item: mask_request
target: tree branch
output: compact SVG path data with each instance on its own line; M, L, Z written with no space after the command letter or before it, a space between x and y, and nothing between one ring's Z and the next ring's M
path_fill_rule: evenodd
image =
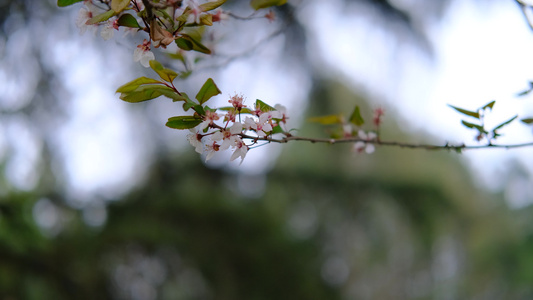
M501 148L505 149L516 148L529 147L533 146L533 142L517 144L495 144L473 145L460 144L458 145L452 145L447 143L443 145L423 144L408 143L393 141L371 140L366 140L356 137L344 138L336 139L301 137L288 134L283 138L277 139L271 136L261 137L252 136L245 134L240 134L241 138L253 140L254 142L261 141L272 143L287 143L291 141L305 141L313 143L324 143L328 144L349 143L363 142L369 144L413 149L436 150L452 150L456 151L478 149Z

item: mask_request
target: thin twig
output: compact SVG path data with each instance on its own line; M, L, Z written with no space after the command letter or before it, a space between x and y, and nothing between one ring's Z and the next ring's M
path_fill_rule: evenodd
M248 139L255 141L263 141L275 143L287 143L291 141L305 141L313 143L325 143L330 144L363 142L369 144L394 147L415 149L436 150L464 150L498 148L508 149L512 148L533 147L533 142L517 144L512 144L500 145L496 144L474 145L458 144L460 145L452 145L447 143L444 145L422 144L417 144L393 141L373 140L366 140L356 137L335 139L302 137L290 135L288 135L283 138L277 139L270 136L262 137L251 136L246 134L240 134L241 138Z

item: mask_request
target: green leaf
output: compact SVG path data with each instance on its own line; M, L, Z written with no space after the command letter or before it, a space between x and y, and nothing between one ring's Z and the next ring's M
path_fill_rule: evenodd
M181 49L188 51L192 50L206 54L211 54L211 50L190 35L182 33L180 37L181 38L176 39L175 42L177 46Z
M197 126L204 121L201 118L193 116L176 116L178 117L173 117L169 118L167 124L166 122L166 126L171 128L178 129L188 129L193 128Z
M212 78L208 78L198 93L195 98L199 101L200 104L202 104L209 100L212 97L216 95L221 94L221 92L218 88L214 82Z
M337 124L341 124L343 123L343 119L342 115L326 115L328 116L314 117L309 119L309 121L314 122L316 122L325 125Z
M156 10L155 9L154 14L159 17L167 20L171 22L171 27L175 26L174 25L174 21L173 17L170 16L166 10ZM169 31L171 31L170 29Z
M255 10L258 10L263 8L267 8L273 6L279 6L284 4L288 1L286 0L251 0L250 3L251 7Z
M533 91L533 81L530 81L529 84L529 89L528 89L517 94L517 96L523 96L527 95L531 92Z
M107 20L112 17L116 14L115 11L111 10L110 10L95 16L86 22L87 25L93 25Z
M76 3L79 2L84 1L82 0L58 0L57 3L58 6L61 7L65 7Z
M201 10L204 12L205 12L216 9L217 8L224 4L227 1L225 0L220 0L218 1L208 2L200 5Z
M149 62L150 66L161 78L162 79L168 82L172 82L178 75L176 72L170 69L164 68L162 64L155 60L150 60Z
M258 99L257 98L255 105L255 107L259 109L262 112L274 111L277 110L273 107Z
M180 48L180 49L188 51L192 50L194 46L194 44L190 39L184 38L179 38L175 40L176 45Z
M513 121L519 116L517 115L508 120L495 127L492 131L494 132L499 129L506 125L507 125Z
M183 92L181 95L172 89L165 86L163 86L162 89L159 89L159 92L161 92L161 94L173 100L173 102L181 101L185 101L188 99L183 96Z
M480 125L475 124L467 122L463 120L462 119L462 124L465 126L469 128L473 128L477 129L480 133L487 133L484 128Z
M253 111L248 108L242 108L240 111L241 114L253 114ZM236 108L232 107L228 106L229 107L224 107L218 108L218 110L227 111L233 110Z
M495 103L495 101L492 101L490 102L481 108L481 109L486 110L484 109L490 108L492 110L493 107Z
M182 24L186 23L189 15L190 15L190 13L191 9L187 6L183 12L180 16L176 18L176 21L180 22Z
M357 126L360 126L364 124L364 120L361 115L359 106L356 106L349 120L351 123Z
M533 124L533 118L527 118L525 119L521 119L521 123L522 122L526 124Z
M212 15L210 14L202 14L204 15L200 15L200 25L204 25L211 26L213 25L212 19Z
M151 85L139 86L136 90L130 92L122 93L120 97L124 101L132 103L136 103L145 101L153 99L163 95L170 97L175 94L175 91L170 88L165 86Z
M130 14L123 14L117 21L118 25L121 26L129 27L134 28L141 28L134 16L133 16Z
M478 112L474 112L470 111L460 108L451 105L447 105L459 112L466 115L479 119L480 117L479 113Z
M162 82L151 78L144 77L140 77L125 84L119 87L116 92L119 93L124 93L133 91L139 87L140 85L149 84L163 84Z
M112 10L118 13L122 11L129 5L130 1L131 0L112 0L111 2L111 6Z
M179 76L181 79L185 79L189 77L192 73L192 72L190 69L189 71L185 71L180 74Z
M272 131L271 132L272 134L283 133L285 132L281 127L279 124L278 126L274 126Z

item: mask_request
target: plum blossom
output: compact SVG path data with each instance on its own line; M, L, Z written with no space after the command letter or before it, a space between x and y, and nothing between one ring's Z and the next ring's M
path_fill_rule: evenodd
M211 144L207 144L206 147L206 161L210 160L214 155L216 152L220 150L220 145L215 141L214 140Z
M238 111L243 110L241 109L247 106L243 104L243 96L241 95L237 95L232 96L228 102Z
M203 11L200 5L194 0L191 0L183 2L187 2L182 4L182 7L186 7L189 8L187 19L187 23L193 23L200 24L200 16L203 12Z
M232 161L239 157L241 157L241 165L248 151L248 147L243 141L240 137L237 136L236 135L234 140L235 142L234 147L235 145L235 150L230 159L230 161Z
M346 138L352 137L353 133L353 125L350 123L346 123L342 125L343 132L343 136Z
M382 119L381 119L384 114L384 109L380 107L379 107L374 110L373 122L376 127L378 127L381 125L382 121Z
M269 22L274 22L275 20L275 14L272 10L268 10L270 11L264 16Z
M247 129L252 129L256 132L259 137L263 137L267 135L268 132L272 131L272 125L268 122L272 120L271 119L269 114L261 114L258 119L258 121L256 121L252 118L248 117L246 117L244 123Z
M95 14L94 10L95 10L94 6L90 3L86 3L86 7L82 7L79 12L76 20L76 24L79 29L80 27L80 34L84 34L87 29L88 29L94 33L95 33L98 27L98 25L97 24L93 24L89 25L87 23Z
M212 15L212 22L219 22L225 20L229 18L229 14L225 12L221 9L217 9L215 13L213 14Z
M114 33L113 29L117 30L119 29L118 24L118 19L116 18L112 18L114 19L109 19L105 24L101 31L101 36L102 36L104 40L108 40L113 37Z
M124 35L124 37L126 37L131 34L131 35L135 35L139 30L138 28L127 27L123 27Z
M234 145L235 144L235 140L237 137L237 135L241 133L243 128L242 123L237 122L232 125L229 129L223 129L214 133L211 138L215 141L219 141L222 140L222 144L220 146L220 150L225 150Z
M144 5L142 1L143 0L135 0L135 5L133 5L134 10L138 12L144 10Z
M150 60L154 60L155 58L154 54L150 51L150 41L149 41L145 39L144 40L142 44L137 46L137 47L134 51L133 59L136 63L138 61L145 67L150 67L149 62Z
M193 128L189 129L191 133L187 135L187 138L190 144L194 147L196 152L201 154L204 150L204 146L202 142L203 135Z
M211 125L213 125L216 120L219 120L220 116L220 115L215 112L208 110L206 110L206 113L204 117L204 121L197 126L198 130L201 131L207 128Z
M369 154L374 152L375 150L375 146L371 143L364 142L366 141L370 141L374 140L378 137L377 136L374 132L370 132L366 133L362 130L359 130L358 135L359 138L364 141L359 141L354 144L354 150L359 153L361 153L364 151Z
M282 120L279 122L283 123L286 123L287 119L288 119L286 111L286 107L282 105L278 104L277 104L273 107L275 108L277 113L278 113L278 117L272 117Z
M234 122L236 121L237 111L235 109L231 109L225 114L224 119L225 122L229 121Z

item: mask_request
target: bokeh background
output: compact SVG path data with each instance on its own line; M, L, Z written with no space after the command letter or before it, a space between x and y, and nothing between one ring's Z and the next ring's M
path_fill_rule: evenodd
M74 22L82 3L60 10L54 1L1 0L0 11L0 299L462 299L532 299L533 291L532 149L471 151L463 154L381 147L371 155L355 154L349 145L325 145L301 143L267 145L251 150L242 165L221 154L207 163L187 144L185 133L163 126L167 118L181 113L181 107L165 98L135 105L119 101L115 88L136 77L155 75L132 60L134 47L147 36L116 32L113 40L105 41L96 33L81 34ZM270 104L285 104L290 115L289 126L306 136L327 136L322 126L307 122L308 117L349 111L358 104L369 121L374 108L386 109L382 139L433 143L460 142L475 144L474 133L460 126L461 117L445 104L474 109L496 99L497 103L489 121L497 124L514 115L533 116L533 99L517 96L533 77L533 35L520 7L515 1L389 0L301 0L274 9L276 21L227 19L213 27L204 42L214 50L213 56L189 53L186 58L195 71L177 86L191 95L211 76L223 92L214 102L223 105L233 93L242 93L250 104L258 98ZM531 128L515 123L505 130L502 142L514 143L531 141ZM236 15L247 16L252 12L247 1L229 0L226 8ZM157 59L178 69L183 66L162 52L156 52Z

